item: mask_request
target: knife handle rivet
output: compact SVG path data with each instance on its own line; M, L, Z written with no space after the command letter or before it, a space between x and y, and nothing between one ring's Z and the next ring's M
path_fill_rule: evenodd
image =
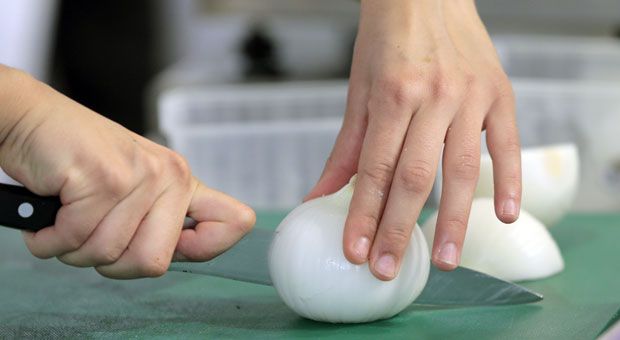
M25 219L30 217L34 214L34 209L33 205L27 202L23 202L25 203L21 203L18 207L18 212L19 216Z

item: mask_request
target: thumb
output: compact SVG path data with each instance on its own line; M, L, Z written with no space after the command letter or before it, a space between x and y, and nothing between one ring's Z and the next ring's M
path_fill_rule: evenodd
M208 261L230 248L252 229L256 219L254 211L246 205L227 195L212 189L208 188L195 179L196 187L190 203L187 215L197 222L196 226L192 229L183 230L176 247L174 261Z

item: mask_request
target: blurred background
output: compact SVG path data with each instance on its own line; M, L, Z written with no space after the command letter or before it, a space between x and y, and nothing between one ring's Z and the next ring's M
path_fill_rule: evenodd
M360 5L354 0L144 0L122 1L0 0L0 63L24 69L79 102L137 132L177 150L188 159L195 174L210 186L227 192L260 209L286 209L296 205L317 180L337 134L344 109L348 73ZM490 32L515 89L523 146L530 147L560 143L574 143L578 147L581 161L579 185L573 209L579 211L620 211L620 0L546 0L538 1L478 0L478 8ZM428 203L435 204L437 194Z

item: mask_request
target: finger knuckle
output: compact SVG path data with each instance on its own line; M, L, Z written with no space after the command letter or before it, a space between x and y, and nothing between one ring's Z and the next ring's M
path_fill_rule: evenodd
M480 164L479 158L472 153L464 153L457 156L454 161L450 168L450 174L458 179L471 181L477 179L479 174Z
M411 227L403 224L395 224L386 228L383 232L383 237L389 246L394 247L401 249L406 245L409 240L411 233Z
M434 175L430 163L422 160L418 160L406 165L403 168L400 172L399 179L400 184L406 191L417 194L425 193L431 189Z
M488 148L492 156L497 157L503 157L520 158L521 148L518 132L511 132L514 128L506 128L500 136L500 137L495 139L495 142L491 143L487 143Z
M383 188L387 186L391 179L394 169L394 165L390 162L381 160L373 163L371 166L362 168L361 174L360 175L370 180L375 187Z
M103 247L98 247L98 249L92 256L93 262L97 263L97 265L108 265L117 262L123 253L125 248L119 247L115 247L105 246Z
M446 226L448 227L448 231L454 233L454 232L459 233L463 232L466 230L467 226L467 222L465 218L466 217L453 217L446 220L445 225Z
M108 196L110 196L113 200L118 201L122 200L126 195L130 192L133 185L129 174L133 173L130 171L125 171L121 170L122 168L118 167L116 168L108 168L108 170L103 173L100 179L103 185Z
M142 257L138 264L139 270L142 276L147 277L159 277L165 274L170 264L171 260L166 258L162 255L158 254L159 255L147 255Z
M240 231L244 234L246 234L251 231L256 221L256 215L253 209L247 206L243 206L243 207L239 209L237 216L237 220L235 224Z
M163 170L161 162L158 158L151 155L144 155L141 163L144 168L145 176L154 182L160 180L163 174Z
M511 108L513 112L516 108L516 100L514 92L512 87L510 84L506 84L498 88L497 93L498 91L498 96L503 102L505 106Z
M173 174L178 180L189 183L191 176L191 171L190 166L188 162L184 157L179 154L175 152L170 152L168 158L168 163L169 167L172 171Z
M328 158L326 162L325 169L331 169L332 172L339 173L344 173L349 174L355 172L357 163L353 161L343 161L342 157L338 157L332 153ZM364 139L360 136L360 140Z
M414 94L412 83L406 78L400 75L394 75L390 76L384 76L376 82L376 90L371 92L369 100L369 111L372 112L385 106L396 108L411 106L413 104Z
M379 220L377 216L370 214L362 214L360 215L355 215L351 217L348 223L351 229L363 231L364 236L369 234L374 235L375 230L376 231L379 224Z
M506 139L505 140L502 146L502 151L505 153L515 154L520 155L521 146L520 143L519 138L517 133L513 134L507 134L504 138Z
M433 99L437 102L456 102L462 99L466 88L465 81L460 82L448 76L443 73L439 73L430 78L429 84L430 94Z
M500 96L506 95L507 96L513 96L513 92L511 84L509 79L507 75L501 70L497 70L494 72L492 72L489 78L490 87Z
M89 233L86 232L86 230L79 228L70 228L66 226L60 225L61 235L66 248L65 251L74 251L79 249L86 241L88 239Z

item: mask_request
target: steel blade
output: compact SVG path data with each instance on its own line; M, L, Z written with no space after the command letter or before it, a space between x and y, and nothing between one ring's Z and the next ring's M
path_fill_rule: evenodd
M472 270L463 267L459 267L453 271L449 272L440 271L432 265L429 278L424 290L414 303L418 304L467 306L478 305L495 305L518 304L536 302L542 300L543 296L522 286L509 282Z
M526 288L476 271L461 267L451 272L443 272L432 266L425 289L414 302L415 304L434 305L469 306L478 305L498 305L528 303L542 300L542 295L531 291ZM209 262L174 262L168 270L213 276L265 285L273 285L269 275L268 258L269 247L273 236L273 230L256 228L229 250Z
M234 246L226 252L207 262L174 262L168 270L207 275L248 282L266 285L273 285L269 275L268 258L268 253L270 244L273 237L273 231L259 228L255 228Z

